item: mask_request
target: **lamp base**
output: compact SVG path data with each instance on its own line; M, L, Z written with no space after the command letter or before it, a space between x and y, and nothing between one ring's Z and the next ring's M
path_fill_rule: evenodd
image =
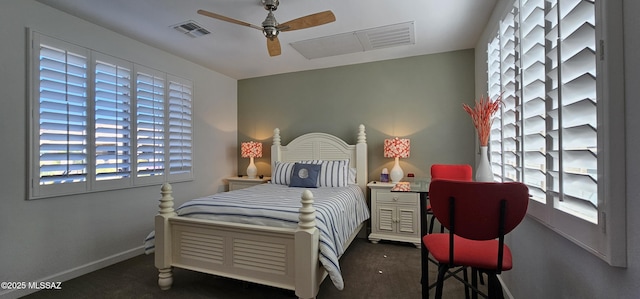
M404 176L403 170L402 169L399 165L399 158L397 157L396 156L394 165L389 174L392 183L397 183L401 181Z
M256 178L257 172L257 168L254 163L254 158L252 157L250 157L250 163L247 169L247 172L248 178L252 179Z

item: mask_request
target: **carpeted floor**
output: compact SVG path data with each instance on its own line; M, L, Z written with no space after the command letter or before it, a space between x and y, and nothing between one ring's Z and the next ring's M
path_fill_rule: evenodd
M174 282L171 290L161 291L157 285L157 271L154 266L153 255L142 255L62 283L62 290L43 290L24 297L29 299L44 298L218 298L295 298L293 291L278 289L181 269L174 269ZM329 278L325 279L318 294L318 298L347 298L352 299L365 298L369 299L384 298L421 298L420 269L420 250L409 244L397 243L386 243L372 244L363 239L356 239L341 259L341 268L346 287L341 291L336 289ZM452 279L445 281L444 298L464 298L462 284ZM436 265L430 264L430 281L435 281Z

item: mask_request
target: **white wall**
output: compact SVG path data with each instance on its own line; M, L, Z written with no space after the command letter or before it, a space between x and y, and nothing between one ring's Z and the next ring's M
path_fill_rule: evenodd
M625 135L626 145L627 231L628 268L613 267L529 217L510 235L509 243L514 255L514 268L502 275L513 296L518 299L541 298L640 298L640 219L640 186L638 182L640 178L640 136L639 132L640 120L637 116L640 111L640 102L636 99L640 91L640 34L640 20L640 0L606 0L623 4L624 39L626 122ZM476 49L476 86L478 94L486 92L486 44L489 32L495 32L495 28L489 25L485 31L485 36L479 40ZM499 0L492 20L489 24L493 24L511 0Z
M185 78L191 79L194 83L194 149L195 181L174 184L174 196L178 205L186 199L223 190L223 178L236 173L237 109L237 81L164 52L76 18L31 0L1 0L0 5L0 133L2 139L0 161L2 171L0 177L0 281L57 281L67 279L110 263L142 253L142 241L153 228L153 218L157 210L160 186L155 186L29 201L25 200L27 184L27 121L26 28L29 27L57 38ZM16 297L25 293L0 291L0 297Z

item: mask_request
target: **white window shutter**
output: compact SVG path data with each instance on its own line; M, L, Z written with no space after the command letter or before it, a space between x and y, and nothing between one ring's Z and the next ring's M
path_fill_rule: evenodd
M95 113L95 181L127 180L129 186L132 173L132 139L131 125L132 114L131 101L132 71L129 63L101 54L95 61L94 81Z
M169 133L169 180L176 180L192 178L192 154L192 96L192 83L187 80L171 76L169 76L168 97L169 101L168 105L169 125L168 123Z
M38 175L32 183L32 191L31 196L37 196L48 193L63 194L86 190L88 178L88 151L87 147L88 134L87 130L88 118L88 51L81 48L37 34L34 37L33 59L34 63L33 82L33 93L35 97L34 111L37 115L33 125L35 149L32 166L33 171Z
M158 177L165 174L165 117L164 113L165 109L164 95L165 85L165 79L162 73L152 70L144 68L137 68L136 79L136 167L137 177ZM160 181L163 179L153 180L154 181Z

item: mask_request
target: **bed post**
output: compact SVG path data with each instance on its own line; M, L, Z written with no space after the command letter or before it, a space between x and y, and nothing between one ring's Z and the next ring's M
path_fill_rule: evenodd
M298 227L295 234L295 293L300 298L315 298L319 290L318 279L318 272L319 232L316 226L315 208L313 206L313 195L310 190L306 190L302 193L301 200L302 206L299 211L300 211Z
M163 183L161 190L162 198L160 199L159 210L159 214L155 216L155 265L159 272L158 284L161 290L168 290L171 286L173 281L171 263L171 239L169 223L169 218L176 215L173 208L174 204L172 195L172 186L168 183Z
M274 129L273 141L271 149L271 166L272 172L275 168L275 165L276 161L281 161L281 150L280 152L281 140L279 127Z
M357 173L357 177L356 179L357 183L361 188L364 194L367 194L367 188L366 186L368 182L368 171L367 146L365 128L364 124L360 124L357 138L356 149L356 158L357 156L356 167L358 168Z

